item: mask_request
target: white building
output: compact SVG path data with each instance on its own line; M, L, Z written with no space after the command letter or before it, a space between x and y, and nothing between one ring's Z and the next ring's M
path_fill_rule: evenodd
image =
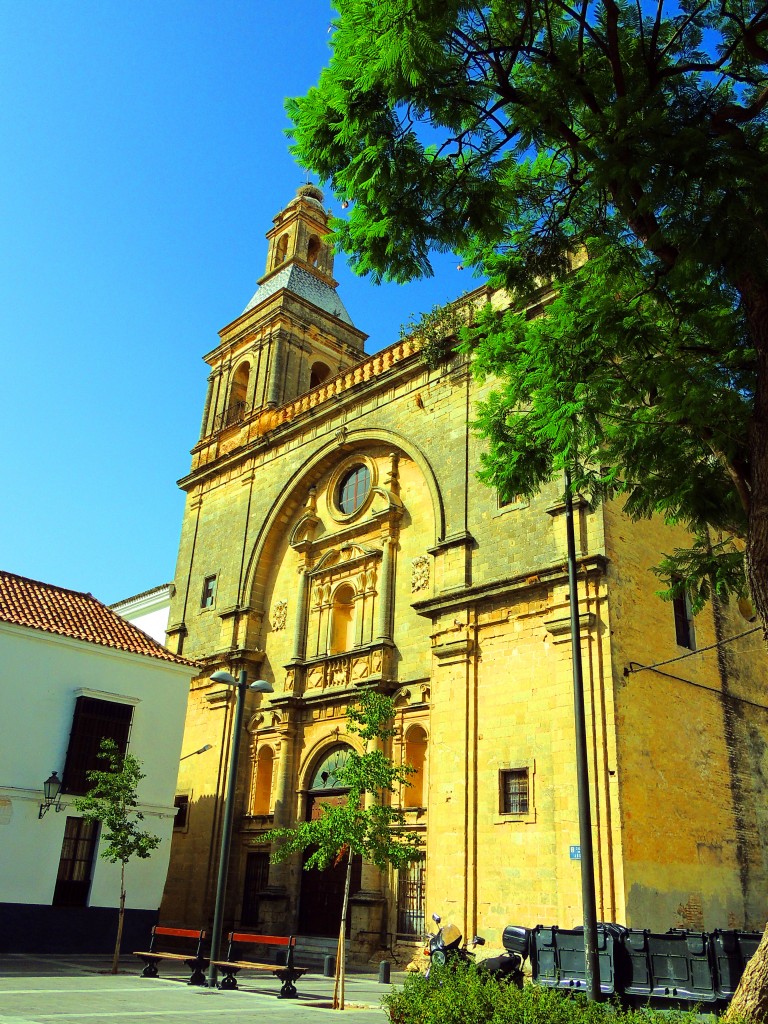
M173 583L167 583L110 605L110 609L148 634L160 643L165 645L169 613L171 600L175 593L175 589Z
M0 951L105 952L113 949L121 867L99 857L99 827L83 820L72 801L87 788L86 770L105 766L95 758L102 737L108 736L140 759L145 777L139 785L140 809L145 817L144 825L162 841L148 860L132 859L126 868L127 907L123 949L141 948L156 917L165 881L175 816L174 799L189 685L197 671L193 663L172 653L91 596L0 571L0 852ZM55 771L62 784L60 806L44 807L43 782Z

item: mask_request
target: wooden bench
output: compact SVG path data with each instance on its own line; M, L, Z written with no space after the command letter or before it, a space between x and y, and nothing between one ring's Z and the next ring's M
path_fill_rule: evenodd
M228 948L226 960L210 962L225 975L218 986L223 989L237 989L236 975L242 969L269 971L279 978L282 983L278 998L298 998L298 993L293 982L307 972L307 968L299 968L294 965L295 936L273 936L242 932L230 932L228 938ZM288 947L285 966L278 966L272 963L236 959L234 946L265 945Z
M184 962L192 971L188 984L206 986L204 969L208 962L208 958L202 955L202 946L207 933L203 930L192 930L159 926L153 926L149 950L145 951L134 951L134 955L144 960L145 966L141 976L148 978L159 978L158 963L163 960L175 960ZM171 945L171 949L157 948L158 938L164 946Z

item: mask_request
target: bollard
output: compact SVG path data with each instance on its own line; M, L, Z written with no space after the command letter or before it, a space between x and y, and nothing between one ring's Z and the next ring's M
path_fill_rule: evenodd
M323 977L335 977L335 957L332 955L327 955L324 957L323 972Z
M385 960L380 962L378 973L378 982L381 984L390 984L390 970L391 966L388 961Z

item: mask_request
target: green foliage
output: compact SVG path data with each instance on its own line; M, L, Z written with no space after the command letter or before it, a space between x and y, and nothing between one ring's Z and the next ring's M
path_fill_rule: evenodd
M391 724L394 714L392 699L372 690L361 691L358 701L347 709L348 730L365 741L363 754L351 749L346 761L334 771L340 786L349 788L344 803L336 805L321 802L322 814L315 820L269 831L259 841L276 843L272 859L281 860L296 852L314 848L305 865L307 869L323 868L341 859L349 852L362 855L382 869L392 866L398 869L419 855L419 835L404 830L405 820L403 814L391 806L387 796L406 783L413 768L395 765L380 748L379 744L393 735Z
M588 1002L584 996L568 994L533 984L524 985L523 989L485 977L472 965L459 965L454 968L433 969L428 980L421 974L408 975L401 989L395 989L383 998L382 1002L392 1024L696 1024L698 1017L694 1011L641 1009L623 1010L612 1003Z
M429 369L434 370L457 350L459 338L469 322L467 308L458 302L447 306L435 306L428 312L417 316L411 315L407 324L401 325L400 338L411 336L418 341L420 354Z
M745 592L743 553L731 541L747 533L747 518L739 484L746 480L749 451L748 425L754 397L756 361L739 312L701 282L689 282L687 308L666 293L666 282L649 293L633 259L622 250L591 239L592 258L570 273L542 315L528 320L524 308L498 312L488 306L479 314L464 346L475 351L475 372L499 378L499 386L478 409L476 426L489 442L479 475L505 498L520 493L533 495L544 482L569 467L575 489L595 501L621 495L627 512L636 519L656 514L689 527L698 537L690 551L678 551L663 561L663 577L682 576L699 599ZM726 539L712 547L707 540L713 530Z
M768 13L756 0L685 0L669 5L605 0L579 6L551 0L338 0L331 63L305 97L288 100L296 157L350 204L348 220L335 222L335 240L360 274L402 281L431 273L430 252L455 250L464 265L511 293L519 310L544 298L548 284L560 292L543 317L527 319L524 312L484 312L468 340L480 370L498 377L500 387L479 412L477 426L491 444L482 477L505 494L532 493L567 464L574 473L574 487L599 497L622 495L632 516L656 514L690 525L700 538L710 531L749 538L750 582L764 621L768 621L768 544L755 555L748 523L768 515L768 442L761 432L768 406L768 114ZM743 571L728 541L708 554L673 556L700 596L744 590ZM451 330L440 334L433 313L424 320L425 356L431 366L440 361Z
M85 796L74 801L75 806L87 820L99 822L104 826L104 841L100 856L112 863L120 862L123 866L134 856L143 859L147 859L160 842L159 837L141 828L139 824L143 819L143 813L134 809L138 806L137 785L144 776L139 760L130 754L121 755L114 741L104 738L101 742L98 756L108 762L108 768L103 771L94 770L86 773L91 788Z

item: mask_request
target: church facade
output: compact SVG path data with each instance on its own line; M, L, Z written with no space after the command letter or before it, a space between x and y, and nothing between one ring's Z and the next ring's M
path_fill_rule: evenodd
M369 356L337 293L322 193L309 184L279 213L269 234L267 268L254 297L205 358L211 368L201 430L189 473L180 483L187 496L168 632L169 647L204 666L190 692L184 748L202 752L181 762L170 873L161 910L162 921L200 928L212 914L233 709L232 694L209 678L219 668L271 681L274 694L247 697L228 891L227 920L259 932L332 935L338 931L343 870L303 871L300 858L272 865L262 833L310 817L340 794L333 769L358 740L346 731L345 710L362 687L392 694L398 711L390 755L415 767L411 785L393 797L423 841L423 860L389 878L367 863L354 865L350 943L359 958L399 940L420 939L432 912L497 941L506 924L575 926L582 918L563 482L555 481L533 499L504 503L475 477L483 444L468 424L483 392L464 356L453 355L431 370L412 338ZM613 502L595 509L580 501L575 516L598 918L641 927L762 927L768 910L766 661L759 635L735 607L714 604L692 619L684 601L664 604L649 568L684 538L658 522L632 523ZM469 301L500 301L481 289Z

